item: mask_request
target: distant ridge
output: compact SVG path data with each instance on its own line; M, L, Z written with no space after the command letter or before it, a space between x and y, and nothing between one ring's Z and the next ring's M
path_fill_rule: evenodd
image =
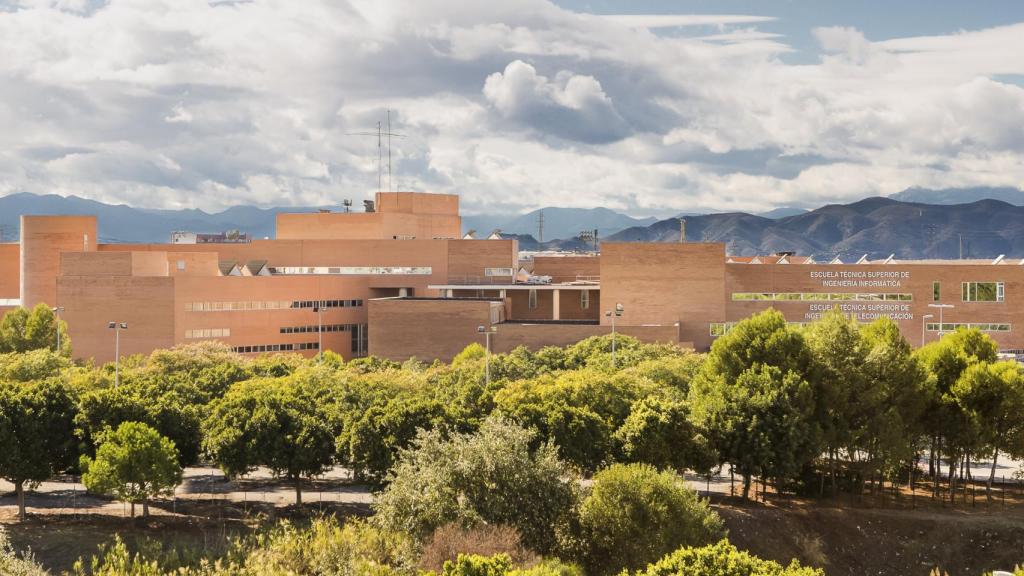
M288 207L261 209L249 206L237 206L212 214L199 210L159 210L134 208L126 205L113 205L74 196L38 195L27 193L17 193L0 198L0 228L3 232L0 241L16 241L21 214L48 214L97 215L100 241L105 242L168 242L172 231L183 230L198 232L218 232L235 229L247 232L254 238L274 237L276 214L280 212L306 212L317 211L318 207Z
M965 204L987 199L998 200L1018 206L1024 206L1024 191L1011 187L985 187L933 189L914 187L892 195L888 197L899 201L944 205Z
M994 258L1000 254L1019 259L1024 257L1024 207L989 198L967 203L934 204L875 197L848 204L835 204L774 219L769 217L738 212L686 216L687 241L710 241L726 243L729 254L748 255L790 251L824 260L838 256L845 261L855 261L865 254L872 258L883 258L893 253L898 258L959 258L962 235L964 258ZM0 241L16 241L20 214L96 214L99 219L99 233L101 242L167 242L172 231L218 232L237 228L258 238L273 237L275 217L278 212L310 212L319 207L258 208L240 205L212 215L199 210L150 210L102 203L73 196L18 194L0 197ZM545 208L545 243L536 241L536 211L506 220L511 226L478 226L479 237L497 228L519 240L521 250L575 250L590 249L577 238L579 230L599 229L601 240L678 242L679 222L677 218L659 220L634 218L606 209ZM909 189L894 196L937 194L942 201L948 192ZM470 228L476 216L464 217L464 228ZM1019 190L1004 189L1011 198L1014 191L1023 195Z
M966 204L942 205L902 202L889 198L875 197L844 205L829 205L801 214L775 220L743 213L712 214L686 217L687 241L725 242L729 254L740 255L768 254L780 251L792 251L821 260L839 256L842 260L854 261L865 254L872 258L884 258L891 254L903 259L926 258L959 258L961 234L966 258L993 258L1001 254L1016 258L1024 257L1024 208L996 200L982 200ZM633 227L605 239L614 241L678 242L679 238L679 220L673 217L646 227Z

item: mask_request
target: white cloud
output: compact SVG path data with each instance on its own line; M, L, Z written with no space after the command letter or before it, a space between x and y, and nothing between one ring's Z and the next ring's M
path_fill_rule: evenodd
M719 26L741 24L749 24L769 22L777 19L773 17L748 15L698 15L654 14L641 14L639 15L606 15L602 18L631 27L656 28L699 26Z
M408 0L208 2L204 0L23 0L0 14L0 191L55 192L155 207L189 206L215 209L242 202L263 205L332 203L371 194L377 186L377 140L349 134L371 130L392 109L393 129L408 135L393 147L394 180L404 188L459 192L466 210L525 209L546 205L605 206L666 214L695 205L750 210L888 194L908 186L1020 185L1024 180L1024 88L999 81L1000 75L1024 75L1024 24L927 37L873 41L855 28L815 29L823 53L816 64L788 64L778 56L790 50L785 38L758 28L771 17L742 15L651 15L604 17L567 12L544 0L511 0L497 4L463 0ZM697 38L652 32L668 27L711 27Z

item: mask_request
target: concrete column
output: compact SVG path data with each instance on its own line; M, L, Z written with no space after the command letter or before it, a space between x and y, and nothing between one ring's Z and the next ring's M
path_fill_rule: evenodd
M560 290L556 289L553 292L553 320L560 320Z

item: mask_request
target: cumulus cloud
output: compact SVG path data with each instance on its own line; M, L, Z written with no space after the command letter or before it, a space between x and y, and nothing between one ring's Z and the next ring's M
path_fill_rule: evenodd
M621 139L627 135L629 128L617 111L598 80L591 76L562 71L552 80L538 74L534 67L520 60L514 60L504 70L488 76L483 87L484 96L502 116L537 132L550 134L572 140L590 143L603 143Z
M377 139L353 134L374 131L390 109L393 129L406 135L393 147L394 187L460 193L466 211L524 210L547 205L606 206L642 213L671 214L693 206L757 210L779 205L808 205L894 192L908 186L1020 185L1024 178L1024 89L1000 79L1024 73L1024 23L929 37L873 40L852 27L815 29L821 53L816 63L790 64L779 56L791 50L784 38L758 27L772 18L761 15L652 15L604 17L566 11L545 0L511 0L497 4L469 0L237 1L175 0L0 0L0 194L21 191L70 194L143 206L218 209L234 204L312 205L368 196L377 189ZM705 27L702 37L659 33L671 27Z

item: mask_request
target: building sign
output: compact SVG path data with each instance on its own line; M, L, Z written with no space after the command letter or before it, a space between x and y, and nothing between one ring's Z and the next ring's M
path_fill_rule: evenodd
M822 281L820 286L829 288L838 287L861 288L865 287L876 288L898 288L902 286L902 281L910 279L910 272L906 271L844 270L813 270L809 273L811 279Z
M852 315L856 320L868 322L884 317L897 321L914 319L910 304L896 303L848 302L850 303L831 303L811 304L808 311L803 319L810 321L819 319L826 313L832 310L837 309L848 315Z

